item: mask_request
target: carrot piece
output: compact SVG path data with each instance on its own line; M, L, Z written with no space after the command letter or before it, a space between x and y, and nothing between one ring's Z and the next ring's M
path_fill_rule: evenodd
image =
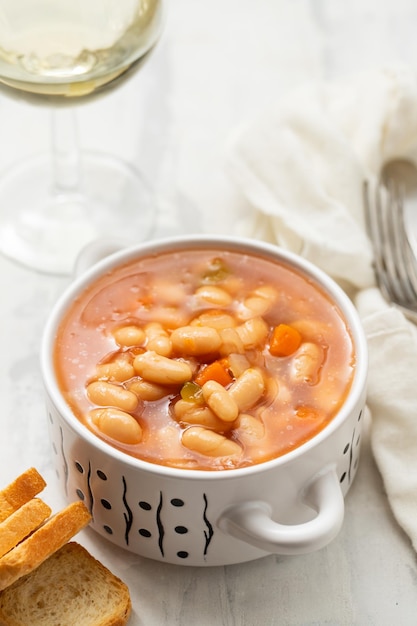
M298 349L301 344L302 338L300 332L295 328L286 324L280 324L274 328L271 337L269 350L272 355L284 357L293 354Z
M222 361L215 361L207 365L200 369L194 381L201 386L209 380L213 380L224 386L228 385L234 380L224 365Z

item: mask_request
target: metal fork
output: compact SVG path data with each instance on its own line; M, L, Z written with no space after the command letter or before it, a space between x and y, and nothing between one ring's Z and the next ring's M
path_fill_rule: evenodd
M380 180L373 191L368 181L364 182L364 197L365 219L366 228L373 245L374 255L374 269L377 283L384 298L400 310L411 321L417 324L417 260L406 232L404 216L404 190L399 181L388 178L388 180Z

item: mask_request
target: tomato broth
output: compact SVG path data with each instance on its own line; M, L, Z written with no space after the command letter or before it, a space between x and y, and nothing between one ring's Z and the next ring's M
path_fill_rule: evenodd
M282 455L299 446L321 431L338 412L350 389L355 368L355 356L351 334L339 309L316 283L287 264L254 255L220 249L191 249L147 256L118 267L98 278L73 302L58 328L54 352L54 364L60 390L77 418L96 435L127 454L149 462L179 468L206 470L231 469L260 463Z

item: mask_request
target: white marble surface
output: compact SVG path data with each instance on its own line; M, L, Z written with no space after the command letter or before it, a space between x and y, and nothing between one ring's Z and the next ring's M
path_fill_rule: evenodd
M155 53L133 80L106 98L87 104L78 113L82 145L120 154L140 167L155 189L158 198L160 233L199 230L210 232L236 232L247 209L230 179L227 166L227 140L238 124L299 83L320 78L339 79L358 70L398 61L417 66L417 7L412 0L353 0L349 3L330 0L176 0L170 3L165 35ZM132 626L256 626L273 626L412 625L416 624L417 580L417 559L408 539L394 521L370 449L368 432L363 440L361 461L355 483L347 497L345 521L341 533L327 548L312 554L294 557L271 556L247 564L207 569L180 567L144 560L113 547L90 531L82 532L77 539L129 584L133 602ZM49 484L43 496L55 510L63 506L51 462L38 360L40 339L47 313L70 279L33 273L0 256L1 329L0 334L0 484L5 485L28 466L36 466ZM16 159L48 147L48 111L0 96L0 168L6 167Z

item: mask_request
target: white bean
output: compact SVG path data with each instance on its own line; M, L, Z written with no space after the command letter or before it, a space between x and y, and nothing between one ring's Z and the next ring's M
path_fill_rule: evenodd
M238 406L235 400L221 384L213 380L209 380L202 387L203 396L210 409L222 420L228 422L233 422L238 416L239 411Z
M240 411L246 411L253 407L261 398L265 389L265 384L262 374L256 368L249 368L238 377L230 387L228 390L229 395L234 399Z
M152 308L152 319L160 323L164 327L170 329L177 328L183 326L187 323L188 317L186 313L180 308L176 306L161 306Z
M119 328L113 331L113 335L117 343L121 346L130 347L135 346L139 346L143 345L146 337L143 329L138 326L134 325L127 325Z
M161 324L157 322L153 322L146 325L144 330L147 338L146 346L147 350L153 351L161 355L169 357L172 352L172 343L167 332Z
M232 298L228 292L221 288L213 285L205 285L198 288L195 293L196 297L200 300L203 300L204 302L216 307L226 307L230 305L232 301Z
M155 383L165 385L171 385L182 384L192 379L192 370L189 364L183 361L168 358L151 351L147 351L136 356L133 363L134 368L137 374L146 380Z
M237 443L214 431L198 426L191 426L184 431L182 438L182 444L189 449L211 457L234 456L241 453L241 447Z
M160 278L155 286L155 290L159 295L161 299L166 305L173 306L177 306L181 304L184 300L185 296L185 292L184 288L181 284L174 281L170 281Z
M232 423L225 422L215 415L213 411L207 406L201 406L193 402L192 402L181 399L174 404L174 412L176 420L184 423L197 425L214 430L218 432L223 432L232 428Z
M141 378L135 378L130 382L128 384L128 389L134 392L139 399L145 401L156 401L161 399L168 394L170 390L164 385L157 384L145 380Z
M190 325L202 326L206 326L217 329L218 331L227 328L233 328L237 323L233 316L223 311L215 310L210 310L201 314L196 318L191 321Z
M103 409L97 409L90 411L90 417L92 421L103 434L113 439L122 443L131 444L139 443L142 439L142 429L140 425L130 414L115 408L105 408Z
M118 385L105 381L94 381L87 386L87 395L91 402L99 406L103 406L116 407L124 411L134 411L138 404L138 398L133 392L126 389L120 385Z
M256 316L263 316L270 310L277 297L277 291L270 285L262 285L255 289L243 302L245 309L241 312L240 317L244 319L250 318Z
M269 328L263 317L255 317L248 320L236 328L236 330L242 342L245 349L252 349L257 347L265 341L269 332Z
M217 351L221 344L221 339L218 332L213 328L205 326L193 326L189 325L178 328L173 331L171 335L172 344L174 351L180 354L194 356L208 354Z
M254 439L262 439L265 434L265 429L264 425L261 420L256 418L249 414L241 413L238 419L237 428L239 439L245 442L252 443Z
M115 380L113 381L124 382L134 376L134 369L132 364L125 359L120 358L111 362L98 364L96 368L96 378L100 379Z
M234 328L226 328L219 331L222 343L220 349L220 354L223 356L227 356L232 353L239 354L243 354L245 350L243 343L236 329Z
M318 344L311 342L304 342L295 354L292 360L291 371L291 378L293 382L300 383L305 382L309 384L314 384L318 381L320 370L324 360L324 354L322 349Z
M268 301L272 304L276 301L278 297L278 293L275 287L271 285L267 284L265 285L261 285L254 289L253 295L260 297Z

